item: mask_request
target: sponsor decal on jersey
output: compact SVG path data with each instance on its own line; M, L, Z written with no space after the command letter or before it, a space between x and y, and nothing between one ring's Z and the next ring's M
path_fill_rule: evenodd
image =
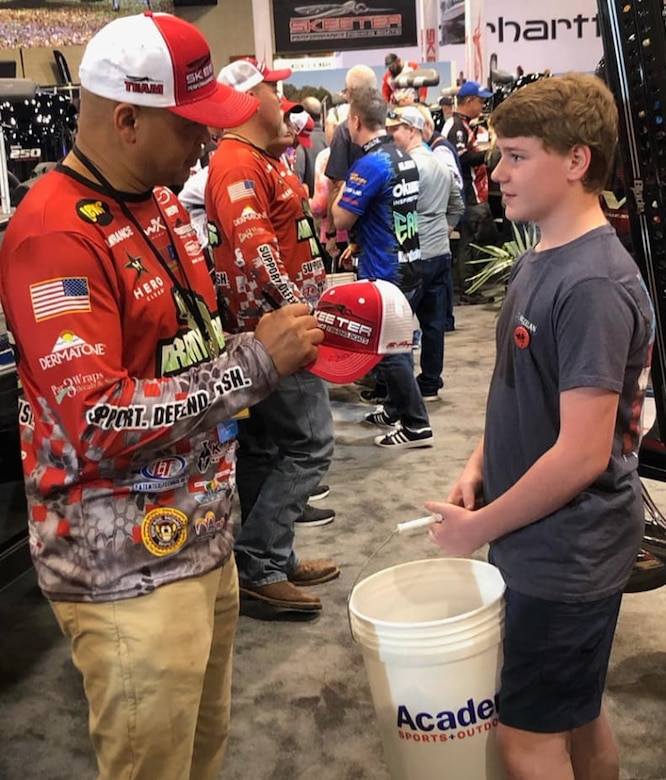
M25 399L21 398L18 403L18 418L19 424L28 428L34 428L34 415L30 404Z
M105 355L106 349L106 345L100 342L92 345L79 337L71 331L63 331L58 338L50 354L39 358L40 366L44 370L75 360L83 356L101 356Z
M132 485L132 489L137 492L160 492L180 487L187 482L187 462L182 456L170 456L155 460L141 469L141 474L144 479L136 482Z
M137 279L140 279L142 274L148 272L143 264L140 256L135 257L129 254L126 250L126 254L128 261L124 267L135 271L137 275Z
M227 193L232 203L243 199L254 197L255 193L254 184L253 180L241 180L233 183L227 186Z
M229 450L229 446L227 442L211 441L204 441L198 454L196 462L197 468L201 474L205 474L211 465L217 463L224 458Z
M194 483L194 486L202 489L193 495L198 504L203 505L210 504L223 498L226 493L230 488L228 477L231 469L227 469L222 472L216 473L215 477L209 481L199 481Z
M150 424L147 418L147 407L143 405L137 405L122 407L102 403L96 405L87 411L85 417L87 423L105 430L143 430L149 428Z
M197 240L192 239L185 242L184 241L184 245L186 252L190 258L193 258L193 264L203 259L201 255L201 248Z
M75 208L78 216L86 222L92 224L97 224L101 226L108 226L113 220L109 205L104 201L97 199L83 199L78 201Z
M260 213L256 211L249 205L244 207L239 217L233 220L233 224L235 227L239 227L247 222L262 219L267 219L267 212L262 212Z
M159 507L150 511L144 516L141 526L141 538L144 545L153 556L162 557L176 552L183 547L187 539L187 517L182 511L169 507Z
M157 201L160 205L165 205L171 202L174 197L169 189L165 187L160 187L159 189L155 190L155 194Z
M98 388L103 384L104 374L100 372L93 372L95 373L85 374L80 373L66 377L60 385L51 384L51 391L55 399L57 404L61 404L64 399L74 397L81 393Z
M165 212L166 216L172 216L178 213L179 213L179 206L175 204L172 205L165 208Z
M252 238L258 232L256 227L249 227L238 234L237 237L240 244Z
M282 277L273 249L267 244L262 244L257 247L258 259L263 264L269 276L270 280L286 301L290 303L298 303L299 299L296 295L290 283Z
M144 233L148 236L156 235L162 232L166 232L166 228L163 222L161 217L152 217L149 225L144 229Z
M171 340L161 342L158 348L158 364L160 371L160 376L168 376L179 373L186 369L199 364L211 358L205 339L194 322L195 327L180 333ZM217 315L209 320L213 336L222 348L225 342L220 315Z
M67 314L78 314L92 311L87 277L68 277L51 279L30 286L30 295L34 318L36 322Z
M159 276L155 276L137 285L133 291L134 296L136 300L140 300L151 301L163 295L166 291L164 280Z
M174 228L174 232L181 238L187 238L195 234L195 230L190 223L184 223L179 219L175 227Z
M213 248L217 247L221 245L221 238L220 231L217 225L209 220L208 225L208 239L209 245Z
M133 228L129 225L126 225L107 236L106 243L111 248L117 244L135 235Z

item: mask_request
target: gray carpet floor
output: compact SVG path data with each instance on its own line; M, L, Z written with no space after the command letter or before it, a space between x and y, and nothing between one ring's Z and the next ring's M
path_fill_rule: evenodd
M331 526L298 529L297 550L302 557L332 556L343 572L338 581L319 587L325 610L313 620L265 620L248 610L240 619L234 668L233 723L229 750L222 778L232 780L389 780L360 649L351 639L346 610L347 597L356 579L395 564L438 555L423 532L394 538L372 557L398 522L422 516L425 499L445 497L482 431L485 397L493 360L495 310L479 306L457 308L457 330L446 338L445 388L440 402L429 406L437 438L434 448L391 453L372 446L373 431L360 422L368 408L357 402L357 387L331 388L336 424L336 452L328 480L332 493L324 503L339 513ZM29 579L18 592L0 599L0 780L87 780L96 774L86 731L86 710L81 684L48 606ZM622 753L622 780L666 780L666 616L666 589L625 596L609 673L606 700ZM666 509L666 484L649 483L657 503Z

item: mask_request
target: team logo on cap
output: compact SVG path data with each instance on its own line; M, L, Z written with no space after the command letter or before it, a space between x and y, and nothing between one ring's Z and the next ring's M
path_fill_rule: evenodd
M315 316L320 327L328 333L335 334L345 339L367 345L372 337L373 331L372 325L365 322L344 304L340 304L327 301L323 301L315 312Z
M146 77L138 77L127 75L125 77L125 88L126 92L145 94L157 94L162 95L164 92L164 82L156 80Z
M204 56L187 64L188 71L185 75L188 92L192 92L208 85L214 79L214 67L209 54Z

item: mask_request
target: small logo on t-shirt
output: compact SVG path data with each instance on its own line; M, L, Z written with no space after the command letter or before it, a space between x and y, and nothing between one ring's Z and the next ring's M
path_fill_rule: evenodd
M525 349L529 346L531 339L528 329L523 326L517 326L514 331L514 342L519 349Z

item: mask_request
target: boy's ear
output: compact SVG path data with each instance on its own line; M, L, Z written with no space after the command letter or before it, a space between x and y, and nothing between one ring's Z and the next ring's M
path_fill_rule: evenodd
M582 180L587 172L591 161L591 151L588 145L578 144L571 149L569 156L569 169L572 180Z

